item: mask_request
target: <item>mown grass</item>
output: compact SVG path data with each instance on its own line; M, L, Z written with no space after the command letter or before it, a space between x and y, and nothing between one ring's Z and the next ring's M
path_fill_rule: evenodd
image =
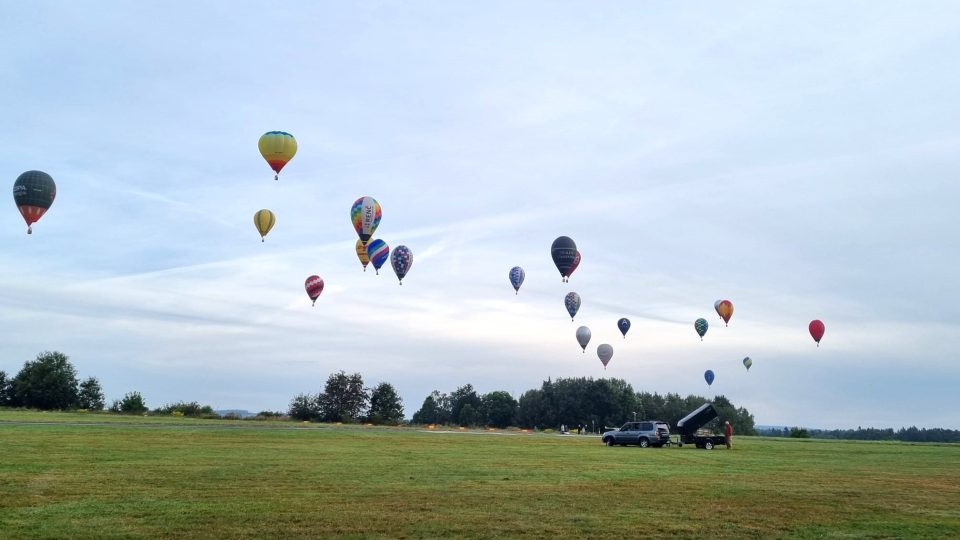
M673 535L683 537L842 537L849 538L960 537L960 446L774 439L738 437L734 450L606 448L596 438L537 434L425 433L412 429L314 425L299 430L300 423L240 422L251 429L216 429L223 422L138 417L104 425L31 424L0 423L0 538L275 538L339 536L357 538L601 537ZM99 416L46 413L43 422L102 422ZM37 421L37 413L3 411L0 421Z

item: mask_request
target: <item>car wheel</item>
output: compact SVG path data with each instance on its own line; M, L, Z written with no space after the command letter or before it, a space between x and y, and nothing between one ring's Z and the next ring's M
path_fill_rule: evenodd
M604 444L605 442L606 446L611 447L615 445L614 439L612 438L606 438L608 439L604 439Z
M714 444L710 441L708 441L704 444L704 448L707 450L711 450L714 448Z
M682 448L683 444L682 442L678 442L677 445L678 443L678 448Z
M649 445L649 440L645 438L641 438L639 441L639 446L642 448L647 448Z

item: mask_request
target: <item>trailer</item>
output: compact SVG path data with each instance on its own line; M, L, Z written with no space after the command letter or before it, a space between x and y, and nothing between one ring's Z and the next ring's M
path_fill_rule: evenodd
M678 434L678 446L681 447L685 444L693 444L698 448L710 450L719 445L726 445L726 440L723 435L705 434L698 432L702 427L718 416L718 414L712 403L707 402L686 416L677 423Z

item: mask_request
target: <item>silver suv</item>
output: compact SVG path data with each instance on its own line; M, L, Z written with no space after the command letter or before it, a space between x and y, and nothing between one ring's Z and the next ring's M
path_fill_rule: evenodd
M643 448L650 446L658 447L671 444L669 425L661 421L641 421L637 422L627 422L619 429L607 432L602 435L602 440L607 446L636 444Z

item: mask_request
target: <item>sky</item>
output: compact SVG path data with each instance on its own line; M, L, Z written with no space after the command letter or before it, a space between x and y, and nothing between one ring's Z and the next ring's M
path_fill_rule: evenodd
M0 214L0 369L12 375L43 350L67 353L81 378L97 376L109 402L138 390L151 408L185 399L222 409L285 410L295 394L319 392L332 372L360 373L368 387L386 381L397 387L409 418L433 389L448 393L469 382L480 394L505 389L515 397L553 377L617 377L641 391L727 397L763 424L832 428L912 426L960 429L955 397L960 380L957 270L960 143L960 5L953 2L443 2L289 2L280 7L245 1L170 2L0 1L0 173L10 184L27 169L47 171L57 182L57 199L29 236L14 203ZM413 250L413 265L401 287L389 266L364 272L355 254L350 206L360 196L376 197L384 213L375 237ZM300 148L277 182L256 148L262 132L292 132ZM550 258L550 244L561 234L575 239L583 262L566 284ZM273 210L278 223L262 243L251 218L261 207ZM313 308L302 285L312 273L327 285ZM731 299L736 312L726 328L712 307L717 299ZM575 322L565 312L562 298L573 290L583 298ZM812 319L824 320L827 332L818 348L806 329ZM508 271L519 264L527 274L518 295L509 284ZM591 327L593 338L584 354L574 339L579 325ZM595 354L601 342L615 347L606 371ZM702 343L692 325L702 316L711 324ZM633 323L625 339L615 324L623 316ZM702 378L708 368L717 374L711 387Z

